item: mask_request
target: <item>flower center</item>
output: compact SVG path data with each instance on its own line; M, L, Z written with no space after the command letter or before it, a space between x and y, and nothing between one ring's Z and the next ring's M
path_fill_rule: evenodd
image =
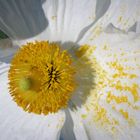
M26 91L30 89L31 85L31 79L29 78L24 78L26 77L22 78L21 78L19 82L19 87L22 91Z
M75 68L73 65L72 59L69 53L65 50L61 50L60 46L58 44L54 43L50 43L46 41L41 42L29 43L23 46L22 47L13 58L9 72L9 85L10 93L13 98L19 106L20 106L26 111L35 113L40 114L46 114L54 112L56 112L60 109L66 107L70 99L75 88Z

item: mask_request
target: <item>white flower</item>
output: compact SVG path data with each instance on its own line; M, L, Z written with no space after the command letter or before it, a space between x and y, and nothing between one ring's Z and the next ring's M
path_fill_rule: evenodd
M139 140L140 102L140 30L140 0L103 0L39 0L22 0L10 1L6 0L4 1L0 1L0 28L11 37L13 45L7 40L1 40L0 43L0 140L54 140L58 139L63 140L110 140L114 139L125 140L131 139L135 140ZM79 64L77 66L77 74L81 78L77 79L79 85L73 94L73 95L67 108L59 110L58 112L46 115L38 115L26 112L15 103L9 93L8 84L8 72L10 64L9 64L11 57L17 51L17 46L20 47L28 42L41 41L47 41L52 42L59 42L63 48L69 51L72 56L75 50L78 50L78 46L84 45L83 49L87 48L83 55L90 60L90 66L85 65L83 57L78 57ZM84 103L79 105L79 101L83 101L83 98L87 100ZM82 54L82 50L80 47L80 55ZM70 107L75 106L74 109Z

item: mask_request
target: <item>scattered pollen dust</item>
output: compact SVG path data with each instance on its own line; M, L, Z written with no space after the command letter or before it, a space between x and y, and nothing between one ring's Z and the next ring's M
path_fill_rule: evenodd
M57 18L57 16L52 16L51 18L52 20L56 20Z
M139 92L138 92L140 89L139 85L135 82L134 79L138 78L138 75L134 73L130 73L126 71L134 68L130 66L126 66L122 65L114 56L114 59L106 64L115 72L112 74L108 73L103 67L101 67L94 55L91 61L96 73L95 84L96 82L96 88L92 89L87 101L84 106L86 110L87 111L80 116L84 119L88 118L89 112L92 114L92 120L97 126L102 128L108 132L112 132L110 133L115 134L118 132L118 127L122 128L121 127L121 125L120 118L126 121L128 126L131 127L135 126L137 122L135 117L134 117L132 111L130 114L130 110L135 112L136 111L137 112L140 108L136 103L140 100ZM130 82L130 85L127 85L127 83L121 83L123 82L119 79L123 79L124 77L127 81L131 81L133 80L133 82ZM109 48L105 45L103 49L105 51ZM118 115L113 115L113 111L121 117L114 117ZM130 94L132 98L130 101L129 96ZM124 105L128 107L124 109ZM106 87L108 87L108 90L106 90ZM105 102L102 105L101 102ZM96 47L94 47L95 51ZM89 53L85 53L88 54L89 57Z

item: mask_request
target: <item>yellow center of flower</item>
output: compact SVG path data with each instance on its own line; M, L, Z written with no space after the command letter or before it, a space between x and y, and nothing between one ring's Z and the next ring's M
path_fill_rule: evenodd
M23 77L25 78L21 78L19 82L19 87L22 91L26 91L30 89L31 85L31 79L27 78Z
M60 109L66 107L70 99L75 88L75 68L73 65L71 57L66 50L61 50L60 46L58 44L54 43L50 43L46 41L41 42L29 43L23 46L22 47L13 58L9 72L9 85L10 93L13 98L19 106L20 106L26 111L35 113L40 114L46 114L54 112L56 112Z

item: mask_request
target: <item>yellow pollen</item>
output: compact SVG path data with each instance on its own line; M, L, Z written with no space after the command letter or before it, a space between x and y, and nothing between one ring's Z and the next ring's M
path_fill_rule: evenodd
M67 106L70 99L75 88L76 83L75 82L75 68L72 61L70 54L65 50L61 50L60 46L58 44L54 43L50 43L47 41L40 41L42 42L28 43L27 44L22 46L12 60L10 68L8 78L9 76L9 85L10 93L13 98L14 101L26 111L31 112L38 114L43 114L47 115L49 113L54 113L58 111L58 110L66 107Z

